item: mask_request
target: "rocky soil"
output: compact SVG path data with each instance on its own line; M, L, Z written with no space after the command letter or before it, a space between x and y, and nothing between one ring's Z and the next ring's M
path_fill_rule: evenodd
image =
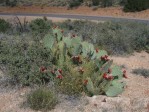
M126 69L128 73L127 73L129 78L124 80L127 82L127 87L123 93L117 97L113 98L101 95L92 97L83 96L80 98L72 97L64 95L60 95L58 96L60 100L58 105L51 111L49 112L149 112L149 78L145 78L142 76L132 74L132 70L138 68L144 68L149 69L149 54L145 52L140 52L142 53L134 53L134 54L130 56L118 57L114 57L116 56L110 57L114 60L115 64L125 67L124 69ZM26 96L29 92L31 88L18 88L17 86L13 87L9 85L7 80L2 72L0 70L0 112L33 112L35 111L31 110L25 102Z

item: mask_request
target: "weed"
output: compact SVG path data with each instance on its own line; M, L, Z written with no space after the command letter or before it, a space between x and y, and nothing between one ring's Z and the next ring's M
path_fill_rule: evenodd
M55 94L46 88L40 88L30 93L27 98L27 101L30 107L35 110L43 110L45 111L53 109L57 103L57 99Z
M137 68L139 69L135 69L131 72L135 74L145 76L143 77L148 78L149 76L149 70L147 69L141 68Z

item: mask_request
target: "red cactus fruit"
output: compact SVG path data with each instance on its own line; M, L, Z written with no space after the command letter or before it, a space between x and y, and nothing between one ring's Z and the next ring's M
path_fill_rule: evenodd
M126 74L126 70L123 71L123 76L124 78L128 78L128 76Z
M123 72L125 75L126 71L126 70L124 70Z
M109 77L108 75L108 80L113 80L114 77L111 75Z
M59 73L62 74L62 69L58 69Z
M80 56L78 56L76 57L79 62L80 60Z
M125 74L123 74L123 77L127 79L129 77Z
M53 25L53 29L57 28L56 24L54 27Z
M106 54L105 56L101 56L101 60L108 61L109 61L108 56Z
M104 79L108 79L108 76L105 72L103 76Z
M105 59L104 58L104 56L101 56L101 60Z
M108 73L112 73L112 70L110 69L108 69Z
M108 55L105 55L105 58L108 58Z
M96 53L100 52L99 51L96 47Z
M73 61L76 61L80 63L82 62L80 56L74 56L72 57Z
M88 81L89 80L84 80L84 85L87 85Z
M58 79L62 79L63 77L61 74L57 76Z
M72 34L72 37L76 37L76 35L74 34Z
M47 68L43 66L41 67L40 68L40 72L44 72L48 69Z

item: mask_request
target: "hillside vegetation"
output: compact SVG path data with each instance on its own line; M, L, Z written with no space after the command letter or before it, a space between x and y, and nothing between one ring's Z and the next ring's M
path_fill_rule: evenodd
M0 69L4 74L5 80L0 80L0 85L4 82L9 82L5 84L15 85L19 87L27 87L31 88L31 90L26 97L26 101L22 105L27 104L31 109L45 112L55 108L58 104L61 99L60 95L66 95L72 97L78 98L82 96L87 96L91 97L95 95L105 95L109 97L115 97L121 95L127 88L127 83L130 78L129 71L127 72L127 68L117 64L109 54L114 55L120 55L132 53L135 51L149 51L149 24L130 22L125 21L113 22L112 21L101 23L86 21L75 20L75 21L68 20L64 22L58 23L54 23L50 20L45 17L42 19L36 19L28 23L25 18L23 23L20 22L19 18L16 17L17 21L13 23L0 19ZM148 69L135 69L133 73L145 76L143 77L148 78Z
M133 11L131 12L137 11L141 11L149 8L149 1L147 0L1 0L0 3L1 5L6 6L12 6L10 7L19 6L32 6L32 5L44 7L45 6L65 6L69 8L71 8L80 6L84 5L83 6L95 7L93 9L95 10L100 7L104 7L117 6L124 6L124 11L128 12L129 11Z

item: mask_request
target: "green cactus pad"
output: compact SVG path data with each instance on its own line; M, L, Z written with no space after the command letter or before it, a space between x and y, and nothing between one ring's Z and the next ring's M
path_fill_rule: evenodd
M96 58L98 59L102 58L100 57L103 56L108 55L107 51L103 50L98 50L100 51L96 54Z
M112 84L105 93L106 93L106 95L111 97L115 97L120 94L124 91L124 84L117 81L113 81Z
M63 36L62 32L57 28L56 29L53 29L53 35L56 36L58 42L61 41L62 38ZM57 34L55 35L55 34ZM57 36L56 35L57 35Z
M94 46L90 43L86 42L82 42L81 46L82 44L82 55L85 57L90 57L91 58L93 56L94 52Z
M70 48L72 46L71 41L72 41L71 38L65 37L64 39L63 37L63 42L66 43L67 48Z
M112 70L112 74L114 77L118 77L116 78L120 80L123 78L123 72L122 72L120 67L118 66L114 66L110 69Z
M52 49L53 46L55 41L55 37L54 39L53 36L52 36L49 34L45 36L43 41L46 48Z
M90 94L94 94L94 86L92 80L89 78L87 78L88 82L86 86L87 89Z
M106 62L100 69L100 70L102 73L106 73L111 66L113 62L113 60L110 60Z
M81 39L78 37L74 37L76 38L72 38L71 40L72 50L71 48L72 52L72 56L73 54L75 56L80 54L81 50Z

